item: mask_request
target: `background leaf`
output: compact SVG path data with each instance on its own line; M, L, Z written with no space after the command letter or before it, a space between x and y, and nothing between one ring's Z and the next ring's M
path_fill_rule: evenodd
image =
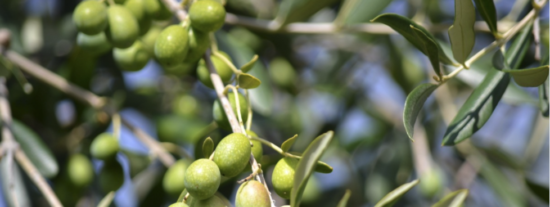
M351 190L347 189L344 195L340 201L339 202L337 206L338 207L346 207L347 205L347 203L351 195Z
M13 199L12 195L10 195L10 188L9 186L10 182L13 182L13 187L12 191L14 191L18 206L31 206L31 202L24 183L23 181L21 172L14 160L11 163L11 168L12 172L8 172L10 168L8 165L8 159L0 159L0 177L2 186L3 196L6 201L8 206L17 206ZM11 178L7 176L11 173Z
M510 73L517 84L524 87L537 87L544 83L546 81L549 74L549 67L550 66L546 65L544 66L540 66L535 68L523 69L516 70L510 69L506 69L502 70L503 72Z
M540 85L538 89L539 93L539 105L541 112L544 117L548 117L549 115L549 105L548 94L549 80L547 79L544 84Z
M393 206L395 202L396 202L408 191L412 188L419 183L419 179L406 183L395 189L382 198L378 203L376 203L375 207L388 207Z
M338 16L335 21L336 24L341 25L347 25L357 23L364 23L375 17L379 14L389 5L390 5L393 0L380 1L378 0L347 0L343 3L342 7L339 11Z
M468 194L469 193L467 189L461 189L463 190L458 190L448 194L435 204L431 207L458 207L462 206Z
M276 19L275 19L281 26L289 23L307 20L310 16L314 14L323 8L337 2L337 0L283 0L280 4Z
M474 6L471 0L455 0L455 18L453 24L449 29L449 36L453 52L453 56L455 60L464 65L475 44L475 33L474 29L475 19L476 15Z
M209 137L205 139L202 146L202 150L205 158L209 158L212 153L214 150L214 144L213 140Z
M292 137L288 139L282 143L281 148L283 152L288 152L288 151L292 146L296 140L296 139L298 136L297 134Z
M410 25L412 30L416 36L419 43L424 49L425 53L428 57L435 73L440 77L441 77L441 69L438 58L439 57L438 46L434 39L430 39L428 34L425 33L421 30L411 25Z
M295 207L299 207L302 195L305 188L308 180L317 162L320 158L328 146L333 137L334 133L331 131L323 134L314 139L304 152L302 158L297 165L294 177L294 182L293 189L291 192L291 206Z
M112 191L110 192L99 202L98 207L109 207L113 200L115 195L115 193L116 192Z
M428 83L424 83L416 87L407 97L404 108L403 115L403 120L406 132L408 136L412 139L414 130L414 125L416 121L417 117L425 102L429 96L438 86L437 84Z
M487 24L492 33L496 35L498 33L497 20L497 16L495 6L493 0L474 0L478 11Z
M544 202L549 203L549 196L550 194L548 186L545 186L538 183L531 181L527 176L525 179L525 182L527 186L530 190L532 192L539 198L544 201Z
M51 178L57 175L58 171L58 165L53 155L50 150L40 138L29 128L22 123L16 120L13 120L13 132L15 139L19 144L21 148L29 158L30 160L40 173L43 177Z

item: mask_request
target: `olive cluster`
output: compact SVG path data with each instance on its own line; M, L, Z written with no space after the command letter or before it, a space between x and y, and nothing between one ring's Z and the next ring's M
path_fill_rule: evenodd
M119 162L116 160L116 156L119 150L120 150L118 141L112 134L106 133L102 133L95 138L92 143L90 148L90 152L93 157L100 160L104 161L104 164L99 174L99 180L100 188L105 192L115 191L121 187L124 181L124 176L123 169Z

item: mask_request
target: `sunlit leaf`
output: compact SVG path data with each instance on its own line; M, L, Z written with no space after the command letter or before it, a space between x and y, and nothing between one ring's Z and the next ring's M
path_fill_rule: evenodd
M242 66L240 70L245 73L246 73L251 70L258 59L258 55L254 55L252 59L249 62Z
M344 195L340 201L339 202L337 206L338 207L346 207L349 199L351 195L351 190L347 189Z
M293 189L291 192L291 206L295 207L299 207L302 195L306 186L308 180L310 176L313 171L316 164L328 146L334 135L333 130L323 134L314 139L304 152L302 158L298 163L295 173L294 178L294 182Z
M113 191L110 192L102 199L98 205L98 207L109 207L113 200L115 196L115 192Z
M544 202L549 203L549 196L550 194L548 186L543 185L533 181L526 177L525 180L525 182L530 191L534 194L539 198L544 201Z
M476 5L476 7L479 12L489 27L489 28L493 34L497 34L498 32L497 22L497 18L495 6L493 0L474 0Z
M435 204L431 207L458 207L462 206L469 192L467 189L461 189L448 194Z
M415 27L411 25L411 28L414 34L416 35L418 43L424 48L425 53L428 57L432 65L433 69L438 76L441 76L441 69L438 58L439 57L438 46L434 39L430 39L428 34L424 33L421 29L415 28Z
M385 24L390 27L394 30L399 33L412 44L418 49L426 55L428 55L428 53L422 45L422 43L417 40L417 35L412 31L411 24L415 28L421 31L428 38L432 40L437 43L434 37L423 27L417 24L411 20L405 17L396 14L392 14L386 13L388 14L383 14L376 17L371 22L381 23ZM438 44L438 56L440 61L445 64L453 65L453 61L448 57L446 55L442 50Z
M545 66L540 66L535 68L523 69L516 70L510 69L504 69L501 71L511 74L515 82L519 85L525 87L537 87L544 83L546 80L549 74L549 66L547 65L543 65Z
M297 134L292 137L288 139L284 142L283 143L281 146L282 151L284 152L288 152L288 151L292 146L296 140L296 139L298 136Z
M29 158L32 163L37 169L43 177L51 178L57 175L58 171L58 165L55 158L48 147L45 144L38 136L38 135L29 128L22 123L16 120L13 120L12 128L15 139L19 144L21 148Z
M475 34L474 29L475 19L476 15L474 6L471 0L455 0L455 18L453 24L449 29L449 36L453 52L453 56L459 63L464 64L472 50L474 46L475 42Z
M420 182L419 181L418 179L405 184L404 184L397 188L392 191L382 198L375 206L376 207L389 207L394 205L405 193L411 189Z
M247 89L251 89L259 87L261 83L261 81L255 77L249 74L245 73L241 73L238 78L239 82L239 87Z
M406 132L408 136L412 139L414 130L414 125L416 121L417 117L425 102L430 95L438 86L437 84L426 83L418 86L408 95L405 104L403 114L403 119Z
M203 156L206 158L210 157L210 156L214 150L214 144L213 140L209 137L205 139L202 146Z

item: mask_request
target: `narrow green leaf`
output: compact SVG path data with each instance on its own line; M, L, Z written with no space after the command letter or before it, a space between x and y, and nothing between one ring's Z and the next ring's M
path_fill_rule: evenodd
M474 46L475 42L475 34L474 29L475 19L476 15L474 6L471 0L455 0L455 17L453 25L448 30L452 48L453 52L453 56L459 63L464 64L471 52Z
M425 102L429 96L438 86L437 84L426 83L418 86L408 95L405 104L403 114L403 120L406 132L410 139L412 139L414 130L414 125L416 121L417 117Z
M115 196L115 192L113 191L110 192L99 202L98 207L109 207L113 200Z
M478 11L481 15L482 17L488 25L489 28L494 35L498 34L497 22L497 18L495 6L493 0L474 0Z
M297 134L292 137L288 139L282 143L281 148L283 152L288 152L288 151L292 146L296 140L296 139L298 136Z
M280 4L275 22L279 23L280 26L285 25L289 23L308 20L307 19L311 16L320 10L336 2L338 0L283 0Z
M540 66L535 68L523 69L516 70L510 69L506 69L502 70L503 72L510 73L517 84L524 87L537 87L544 83L546 80L549 74L549 66L547 65L543 65L545 66Z
M375 206L376 207L389 207L394 205L394 203L398 201L405 193L411 189L420 182L419 181L418 179L405 184L404 184L397 188L392 191L383 197Z
M425 53L428 57L436 74L440 77L441 77L441 69L438 58L439 56L438 45L435 41L434 39L430 39L428 35L421 30L417 28L416 28L412 25L410 25L411 28L414 34L416 35L418 43L424 48Z
M423 27L417 24L411 20L405 17L395 14L386 13L378 16L374 18L371 22L383 23L390 27L394 30L399 33L412 44L418 49L426 55L428 55L427 51L426 51L422 45L417 39L416 34L412 31L411 24L415 28L422 31L425 36L430 39L437 43L435 38ZM442 51L441 47L437 44L438 50L438 56L440 61L445 64L450 65L454 65L453 61Z
M246 73L251 70L258 59L258 55L254 55L250 61L244 65L242 66L240 70L245 73Z
M257 78L252 75L245 73L241 73L238 77L239 87L246 89L251 89L259 87L261 83L261 81Z
M511 207L523 206L527 206L526 199L523 194L524 194L524 190L522 188L518 188L517 183L512 181L505 173L491 162L484 162L480 170L480 175L484 178L500 199L502 206Z
M467 189L462 189L453 192L447 195L431 207L461 207L464 202L469 192Z
M546 80L544 84L540 85L538 89L539 93L539 107L543 116L546 117L550 116L549 115L549 104L548 91L549 83L548 79Z
M15 139L19 144L21 148L29 158L30 160L40 173L42 175L47 178L51 178L57 175L58 171L58 166L57 162L50 150L40 138L29 128L22 123L14 119L12 123L12 128Z
M4 200L5 198L7 206L31 206L31 202L24 183L23 181L21 172L16 163L13 159L11 161L13 162L9 163L5 156L0 160L0 178L3 194ZM13 188L10 189L10 185L8 184L13 184ZM13 192L14 194L9 193ZM15 197L16 201L13 198ZM9 166L11 163L11 167Z
M299 207L300 201L308 180L317 162L320 158L328 146L334 135L333 130L323 134L314 139L304 152L304 153L297 165L294 177L294 182L293 189L291 192L291 206L295 207Z
M208 159L214 150L214 144L213 140L209 137L205 139L202 146L203 156Z
M333 167L332 167L326 163L321 161L318 161L315 166L314 171L321 173L327 174L332 172L333 171Z
M544 201L544 202L549 203L549 196L550 194L548 186L545 186L541 184L535 182L526 177L525 180L525 182L527 186L533 194L534 194L539 198Z
M337 206L338 207L346 207L349 199L351 195L351 190L347 189L344 195L340 201L339 202Z
M343 4L341 8L335 21L336 24L341 25L347 25L359 23L364 23L375 17L383 11L393 0L387 0L383 1L377 0L346 0Z

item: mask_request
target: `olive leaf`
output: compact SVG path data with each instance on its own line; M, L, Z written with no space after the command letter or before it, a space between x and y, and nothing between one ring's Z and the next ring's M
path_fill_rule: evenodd
M543 66L535 67L536 68L522 69L517 70L511 69L504 69L501 71L511 74L515 82L519 85L525 87L537 87L544 83L546 80L549 74L549 68L548 64Z
M334 22L337 25L348 25L358 23L363 23L368 21L373 18L384 10L393 0L387 0L383 1L377 0L345 0L339 12L337 17Z
M549 106L548 91L549 83L548 79L547 79L544 84L540 85L538 89L539 93L539 107L543 116L546 117L550 116L549 115Z
M16 120L13 120L12 125L12 131L15 139L19 144L21 148L25 153L34 166L36 167L40 174L47 178L51 178L57 175L58 171L58 165L55 158L48 147L45 144L33 131L22 123Z
M453 53L455 60L464 65L475 44L475 33L474 29L475 19L476 15L474 6L471 0L455 0L455 18L453 24L448 31Z
M479 12L493 34L496 35L498 34L497 22L497 18L495 6L493 0L474 0L476 5L476 7Z
M324 162L319 160L316 164L314 168L314 171L321 173L327 174L332 172L333 171L333 167L328 164ZM294 152L288 152L293 155L295 155L291 157L301 160L302 158L302 157L300 153Z
M351 195L351 190L347 189L344 195L340 201L339 202L337 206L338 207L346 207L347 205L347 203Z
M256 88L259 86L260 86L261 82L259 79L249 74L245 73L241 73L240 75L239 73L238 79L239 87L247 89L251 89Z
M435 204L431 207L458 207L462 206L469 192L467 189L461 189L448 194Z
M12 160L11 167L9 160L4 158L0 160L0 179L2 187L3 194L4 200L5 198L7 206L31 206L31 202L24 183L20 169L17 166L16 162ZM17 201L13 200L14 195ZM13 184L13 187L10 187L10 184ZM11 192L15 193L12 196Z
M208 159L214 150L214 143L212 139L212 138L209 137L205 139L202 146L203 156Z
M441 62L448 65L454 65L453 61L445 54L435 39L435 37L431 34L423 27L417 24L411 20L405 17L396 14L386 13L378 16L371 20L371 22L383 23L390 27L394 30L399 33L412 44L418 49L426 55L428 55L428 53L423 46L417 39L417 35L412 31L411 24L415 29L421 30L425 37L431 40L437 44L438 50L438 57Z
M407 97L405 103L403 114L403 120L406 132L410 139L412 139L414 130L414 125L416 121L417 117L425 102L430 95L438 86L437 84L428 83L424 83L416 87Z
M240 70L245 73L246 73L251 70L258 59L258 55L254 55L250 61L244 65L242 66Z
M308 20L307 19L311 16L323 8L332 4L338 0L283 0L280 4L278 8L278 12L276 17L275 22L279 23L279 26L285 25L289 23Z
M517 183L510 180L508 176L497 166L492 163L494 162L484 162L484 163L479 172L482 177L486 180L489 186L493 189L496 194L500 199L503 206L512 207L523 206L527 206L526 198L523 195L525 190L517 187Z
M328 146L334 135L333 131L329 131L321 135L314 139L304 152L302 158L298 163L295 173L294 178L293 190L291 192L291 206L295 207L299 207L300 201L308 180L317 162L320 158Z
M99 202L98 207L109 207L113 200L115 196L115 192L113 191L110 192Z
M375 207L388 207L392 206L408 191L420 182L419 181L418 179L405 184L404 184L387 194L377 203L376 203Z
M532 193L542 200L547 203L549 203L549 194L550 194L548 186L546 186L541 183L540 184L536 182L535 182L527 177L526 176L524 180L526 184L526 185Z
M298 136L296 133L294 136L288 139L282 143L281 148L283 152L288 152L288 151L292 146L296 140L296 139Z
M438 49L438 45L435 41L435 39L430 39L428 34L417 28L416 28L412 25L410 25L411 28L413 32L416 36L419 44L424 48L425 53L428 57L436 74L440 77L441 77L441 67L440 67L438 59L439 55Z

